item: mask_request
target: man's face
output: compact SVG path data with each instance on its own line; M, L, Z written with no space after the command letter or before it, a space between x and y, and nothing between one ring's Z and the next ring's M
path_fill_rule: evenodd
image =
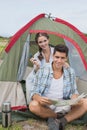
M62 52L60 52L56 51L56 52L53 56L53 63L55 67L55 68L59 69L57 68L62 68L63 66L67 60L66 53Z

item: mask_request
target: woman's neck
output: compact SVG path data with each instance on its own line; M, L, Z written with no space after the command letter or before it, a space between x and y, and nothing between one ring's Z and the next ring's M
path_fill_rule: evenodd
M42 51L45 59L47 63L48 61L49 63L51 51L49 45L47 49Z
M41 51L45 54L48 53L46 54L50 53L50 47L49 46L44 50Z

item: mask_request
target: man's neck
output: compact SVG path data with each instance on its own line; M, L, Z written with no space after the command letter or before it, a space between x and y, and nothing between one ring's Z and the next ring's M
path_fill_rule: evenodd
M55 79L59 79L62 75L63 73L63 68L57 68L53 65L55 64L52 64L53 72L53 76Z
M56 68L54 64L52 64L53 72L63 72L63 67L59 68Z

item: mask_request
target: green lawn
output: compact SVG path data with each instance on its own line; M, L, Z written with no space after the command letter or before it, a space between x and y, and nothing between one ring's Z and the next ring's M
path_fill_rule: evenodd
M0 126L0 130L48 130L48 129L47 125L45 121L42 121L31 119L28 120L23 122L18 122L20 123L13 122L12 126L8 128L3 128L1 124ZM86 126L82 126L78 125L77 126L67 125L65 130L87 130L87 127Z

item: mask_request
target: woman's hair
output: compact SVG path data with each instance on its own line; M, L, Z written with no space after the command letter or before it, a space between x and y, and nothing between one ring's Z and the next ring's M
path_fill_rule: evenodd
M42 36L47 37L45 38L49 39L49 35L46 33L44 32L40 32L36 34L35 39L35 41L38 45L38 38ZM42 50L43 49L39 47L39 56L38 57L40 61L43 59Z

